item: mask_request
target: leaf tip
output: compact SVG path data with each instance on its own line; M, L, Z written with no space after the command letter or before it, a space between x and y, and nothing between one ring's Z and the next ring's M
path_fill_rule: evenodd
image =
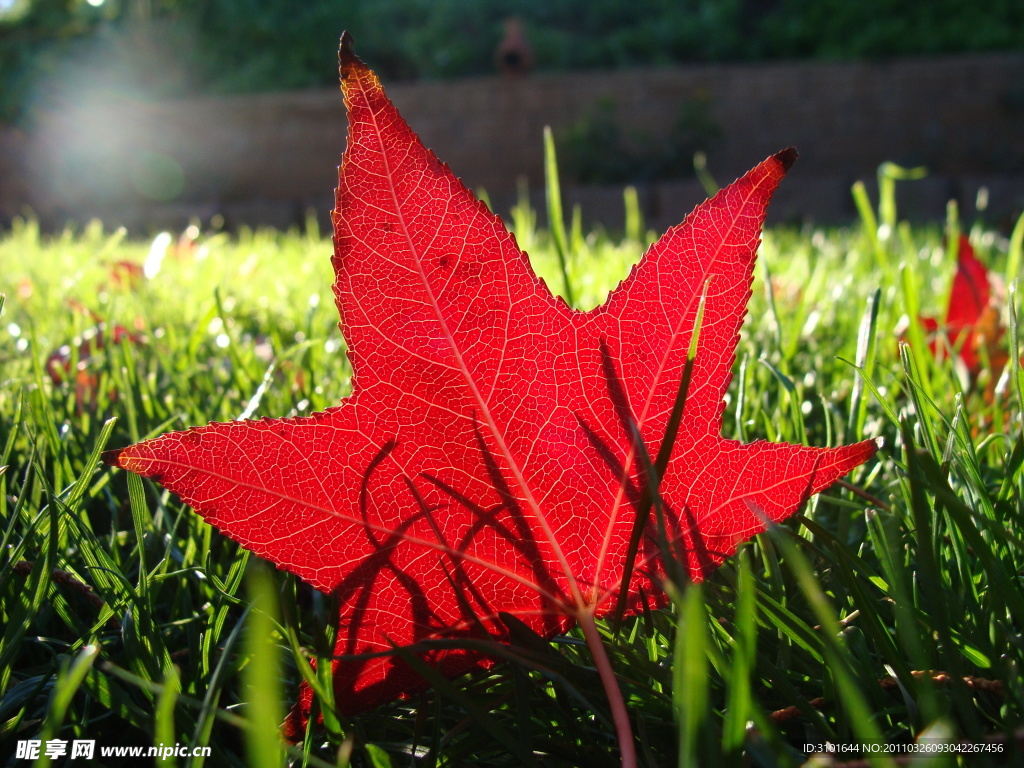
M789 147L777 153L774 157L781 165L784 172L788 172L798 157L798 153L795 147Z
M103 463L113 467L123 468L123 465L121 461L121 455L126 448L119 448L103 451L100 455L100 459Z
M145 468L137 455L130 454L130 449L136 446L128 446L104 451L100 454L100 460L105 464L112 467L121 469L145 476L151 476L153 473L145 471Z
M365 64L355 55L353 36L346 29L340 37L338 54L339 64L339 76L343 82L349 79L355 69L366 69Z

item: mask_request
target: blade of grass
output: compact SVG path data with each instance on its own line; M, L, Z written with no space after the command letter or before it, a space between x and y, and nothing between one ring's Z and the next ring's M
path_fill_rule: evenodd
M879 231L878 220L871 204L865 184L861 181L857 181L852 186L851 191L862 225L864 234L867 238L875 259L876 267L880 270L888 271L889 266L889 259L885 249L879 237Z
M864 395L865 379L872 379L876 355L879 303L881 296L881 288L876 288L869 298L858 330L857 345L854 366L862 375L855 377L850 398L850 410L846 429L852 439L862 439L867 410L867 401Z
M272 577L264 567L250 568L247 581L253 609L249 613L246 631L246 653L249 659L243 670L249 701L247 708L249 726L246 731L246 746L247 764L256 768L276 768L282 764L283 752L279 728L283 721L282 690L280 679L278 649L274 637L278 611L278 600Z
M749 547L743 547L737 556L738 570L738 580L736 588L736 605L733 655L729 671L728 690L722 730L722 749L734 765L740 765L741 751L747 738L747 723L751 718L752 699L751 678L756 652L756 629L757 593L750 558Z
M650 457L646 450L646 445L635 424L630 424L634 447L647 477L647 484L638 506L628 546L613 619L614 632L616 637L624 615L630 582L640 543L652 509L656 507L659 514L659 536L663 541L666 568L677 570L686 566L679 563L675 557L670 556L669 543L665 537L664 520L660 513L660 482L668 466L685 410L686 402L696 357L710 282L710 277L704 284L698 304L686 359L664 435L660 444L658 454L652 466ZM676 572L669 575L678 584L682 584L682 574Z
M108 662L102 662L101 666L104 673L130 684L139 689L145 689L150 696L155 699L163 693L163 685L139 676ZM315 768L338 768L334 765L314 755L303 755L302 749L290 745L287 749L289 755ZM213 716L218 720L243 731L248 730L251 726L246 719L226 710L214 709ZM205 702L186 695L181 695L178 701L194 708L205 708ZM192 757L193 765L196 760L203 761L202 757ZM192 746L201 745L206 742L193 742Z
M79 689L100 652L100 646L93 644L89 644L82 648L75 658L64 657L56 682L52 690L49 710L39 736L40 741L45 744L57 737L73 698ZM44 752L34 764L40 768L48 768L52 761L50 755Z
M823 641L828 673L834 682L836 692L849 714L849 725L859 741L879 744L885 742L882 732L875 720L875 714L856 679L848 652L840 642L839 626L827 598L821 589L809 564L785 530L778 527L766 520L769 526L768 531L785 556L786 564L796 578L801 591L807 599L822 628L820 634ZM896 763L889 755L875 755L874 764L886 768L896 768Z
M624 239L631 243L641 243L644 239L644 226L638 192L635 186L629 185L624 188L623 193L625 215L624 234Z
M1024 414L1024 386L1021 375L1021 350L1017 307L1018 279L1014 279L1010 285L1008 294L1009 328L1010 337L1008 366L1010 371L1012 386L1017 400L1018 414ZM1020 221L1024 222L1024 215ZM1018 224L1019 229L1022 224Z
M678 768L695 768L705 763L701 748L707 728L708 710L708 681L707 634L705 626L705 608L701 583L692 582L686 585L684 593L676 596L676 630L674 643L672 700L678 734Z
M403 648L395 646L394 652L420 675L441 695L453 701L469 713L476 725L485 730L497 742L506 748L518 760L520 765L538 767L537 761L512 734L475 699L464 692L433 667L414 654Z
M568 273L569 243L564 221L556 152L553 134L549 126L544 127L544 153L546 194L548 222L564 283L565 297L569 306L575 306L575 297Z
M154 745L160 750L171 745L175 745L178 741L174 718L175 709L180 691L180 675L176 666L171 666L165 675L163 681L163 688L157 699L157 704L154 716ZM177 766L177 760L175 755L171 754L162 758L161 765Z
M693 165L695 173L705 192L708 198L712 198L720 191L720 187L712 175L708 170L706 153L702 151L696 151L693 157Z

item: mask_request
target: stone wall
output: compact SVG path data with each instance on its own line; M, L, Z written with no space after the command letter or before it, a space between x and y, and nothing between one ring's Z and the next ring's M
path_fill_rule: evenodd
M767 155L794 144L802 155L774 208L775 219L805 217L836 222L853 216L848 187L857 179L871 180L882 160L930 167L929 181L902 185L904 210L919 218L941 218L947 197L957 197L969 212L978 186L989 186L993 215L1009 215L1024 204L1024 52L855 63L771 63L540 75L522 79L474 78L459 81L385 84L394 102L425 141L471 188L485 187L498 211L508 210L521 176L536 190L542 186L542 128L548 123L557 131L594 114L598 104L612 104L626 134L663 142L685 103L701 100L721 135L708 151L708 168L722 182L733 178ZM230 223L286 225L301 221L310 207L326 218L345 132L340 93L331 90L144 103L114 100L84 105L68 104L32 115L30 130L0 129L0 222L29 207L50 227L95 216L142 231L220 214ZM643 185L640 194L650 223L657 228L676 221L704 196L695 181ZM615 223L622 218L620 189L568 189L567 197L583 202L585 217Z

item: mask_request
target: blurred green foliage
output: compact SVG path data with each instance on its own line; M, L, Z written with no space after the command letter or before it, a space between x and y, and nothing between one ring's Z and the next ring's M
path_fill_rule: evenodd
M386 79L433 78L485 74L495 71L495 52L503 33L503 21L512 15L522 18L538 69L548 71L710 61L797 57L847 58L1024 47L1024 5L1017 0L913 0L901 3L882 0L633 0L354 0L81 0L0 0L0 118L18 118L33 100L43 98L68 78L80 89L83 78L92 86L153 97L186 94L273 90L332 85L336 76L332 62L340 31L351 30L361 53Z

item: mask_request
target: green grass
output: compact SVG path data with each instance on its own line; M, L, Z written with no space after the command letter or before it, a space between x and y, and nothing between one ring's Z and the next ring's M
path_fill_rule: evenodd
M930 765L1010 765L1020 758L1024 715L1024 495L1021 379L1017 365L1000 380L972 380L950 360L933 360L916 319L920 313L942 316L954 268L946 235L960 226L912 228L900 222L884 191L879 216L860 190L865 227L767 231L728 403L725 436L835 445L878 435L886 441L877 458L807 505L799 516L746 544L703 584L673 586L673 608L626 619L617 636L602 623L633 721L642 766L801 766L805 743L870 741L905 745L918 737L1002 745L1002 754L937 757ZM27 739L95 739L98 745L209 745L210 758L177 756L159 765L281 765L273 725L292 699L306 657L330 653L330 599L258 562L157 486L98 465L99 452L175 428L232 418L305 414L337 403L350 381L330 290L330 243L316 232L202 234L172 245L153 279L117 280L116 261L144 262L151 244L131 242L96 225L49 239L23 220L0 240L4 303L0 326L0 614L0 745ZM435 690L346 720L333 716L323 682L325 725L287 753L296 764L381 766L616 765L615 731L598 675L578 632L547 644L523 630L492 671L453 681L436 680ZM536 229L534 212L521 204L512 215L517 237L551 287L563 294L567 279L578 307L594 306L627 271L650 239L632 209L625 238L563 226L554 235ZM977 223L969 231L981 259L1007 279L1021 267L1021 234L1011 241ZM1012 302L1004 312L1010 344L1018 344ZM911 322L902 348L894 330L905 315ZM895 765L894 759L875 753L872 764Z

